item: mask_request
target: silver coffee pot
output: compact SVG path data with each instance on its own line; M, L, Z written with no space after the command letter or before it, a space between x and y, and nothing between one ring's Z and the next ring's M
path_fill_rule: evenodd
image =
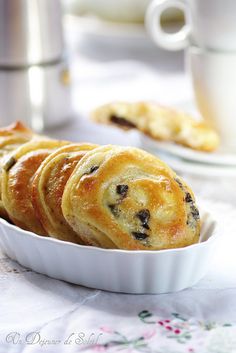
M62 13L60 0L0 0L0 126L6 125L16 120L21 120L37 131L42 131L47 128L60 124L68 120L72 113L70 98L70 77L64 49L62 25Z

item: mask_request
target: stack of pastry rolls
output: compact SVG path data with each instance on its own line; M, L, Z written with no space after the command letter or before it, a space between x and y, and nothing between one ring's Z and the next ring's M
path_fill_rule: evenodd
M76 143L51 139L35 134L21 123L18 122L8 127L0 129L0 215L22 228L43 236L47 236L80 244L108 248L114 248L130 250L157 250L187 246L194 243L198 242L200 231L200 220L193 193L189 187L175 172L159 159L138 148L109 145L105 146L99 146L88 143Z

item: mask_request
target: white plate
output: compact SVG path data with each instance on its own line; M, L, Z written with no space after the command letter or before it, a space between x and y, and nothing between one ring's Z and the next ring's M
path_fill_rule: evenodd
M156 152L156 155L162 159L164 161L172 168L177 172L181 173L185 173L193 175L205 176L208 177L236 177L236 167L230 166L217 165L200 163L196 162L192 162L181 158L176 157L167 153L160 152L157 154Z
M189 161L195 161L201 163L217 165L226 166L236 166L236 150L235 153L228 151L222 146L215 152L209 153L197 151L193 150L189 148L172 143L171 142L157 141L141 133L140 134L140 138L141 144L144 149L151 150L156 154L160 152L167 152L173 156L180 157Z
M183 248L155 251L141 251L111 250L79 245L46 237L42 237L14 226L4 220L0 219L0 229L1 233L0 244L4 253L24 266L38 272L54 278L89 287L117 292L134 293L161 293L178 291L191 286L198 282L207 272L211 257L214 252L217 236L216 223L207 212L203 212L201 216L203 222L200 243Z

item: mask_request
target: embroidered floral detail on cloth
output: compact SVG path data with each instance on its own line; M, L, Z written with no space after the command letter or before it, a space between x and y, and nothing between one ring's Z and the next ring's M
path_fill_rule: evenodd
M137 337L130 337L109 327L105 326L100 327L100 331L104 334L104 341L93 346L93 350L97 352L116 352L120 351L131 352L158 353L236 353L236 325L228 322L223 323L219 323L207 321L203 322L195 319L188 319L177 313L172 313L170 317L166 318L156 316L148 310L143 310L138 314L137 318L143 325L143 329L142 334L137 335Z

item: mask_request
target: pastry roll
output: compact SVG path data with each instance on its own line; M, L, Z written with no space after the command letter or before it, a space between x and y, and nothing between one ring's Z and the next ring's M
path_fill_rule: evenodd
M197 121L190 115L178 110L166 107L153 103L142 102L132 103L118 102L104 105L96 109L92 114L93 120L100 123L111 124L117 126L126 130L135 128L155 139L160 140L172 141L179 144L186 146L193 149L209 152L215 150L219 145L219 135L204 121Z
M1 157L15 149L20 145L32 139L35 135L34 133L20 122L16 122L4 128L0 128L0 157Z
M66 221L62 213L61 206L62 195L67 181L80 159L89 151L97 146L90 144L80 144L73 144L59 148L45 159L35 174L32 184L32 203L38 217L44 228L50 236L60 239L77 243L82 243L81 239L78 234L74 231Z
M2 166L4 162L4 159L8 157L6 156L21 145L31 140L35 136L33 132L22 124L21 122L16 122L4 128L0 128L0 216L4 218L8 218L8 216L2 202L1 197L1 178Z
M55 140L45 139L40 139L32 140L24 144L11 154L5 161L2 172L2 199L3 205L7 212L10 219L17 225L22 228L36 233L42 235L46 235L47 233L37 218L31 203L31 181L34 174L44 159L57 148L69 143L68 142Z
M115 146L101 146L87 153L80 161L66 184L62 200L62 208L65 219L71 226L83 239L85 243L105 248L115 248L133 250L156 250L183 247L198 242L200 231L200 220L193 193L183 180L174 173L164 162L144 151L136 148Z

